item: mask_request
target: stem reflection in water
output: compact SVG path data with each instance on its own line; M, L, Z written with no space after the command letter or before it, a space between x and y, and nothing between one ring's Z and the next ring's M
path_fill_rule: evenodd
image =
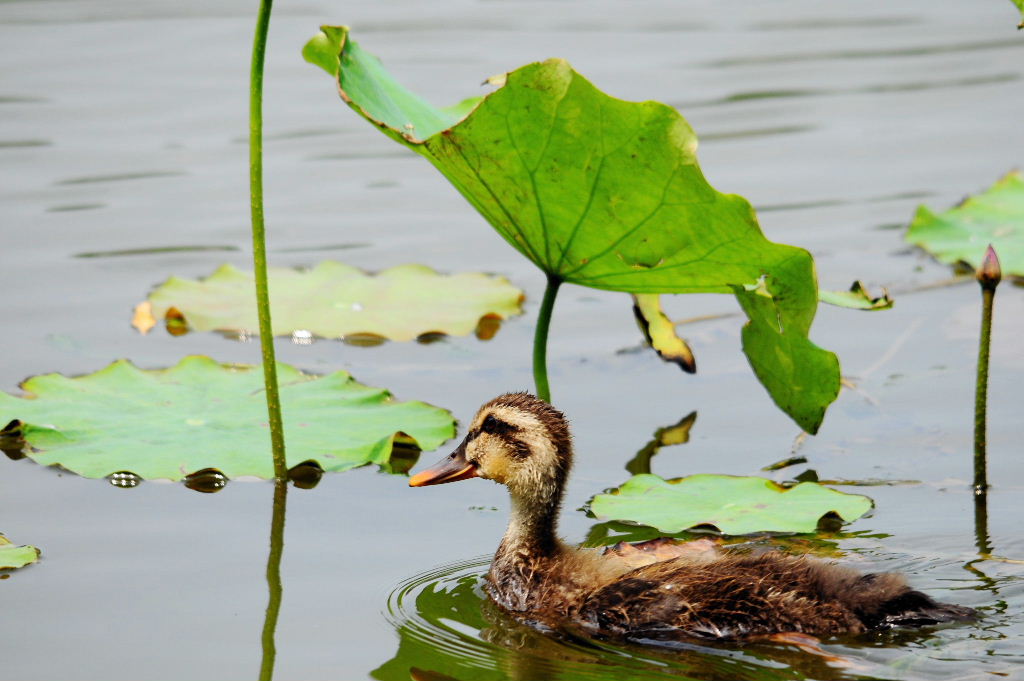
M274 494L270 543L270 550L267 563L266 573L269 595L268 604L262 634L262 657L259 680L268 681L272 678L276 654L275 631L281 604L283 592L280 569L284 545L284 535L285 517L288 483L288 479L276 479L274 485Z

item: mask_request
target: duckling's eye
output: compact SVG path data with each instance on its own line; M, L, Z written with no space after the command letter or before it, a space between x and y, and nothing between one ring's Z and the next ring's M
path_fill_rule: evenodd
M494 433L500 429L499 422L492 414L489 413L481 425L482 430L489 433Z

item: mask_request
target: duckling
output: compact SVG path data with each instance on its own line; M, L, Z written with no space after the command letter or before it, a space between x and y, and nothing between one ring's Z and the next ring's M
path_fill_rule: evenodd
M628 641L668 642L698 639L743 640L795 632L821 636L972 619L973 609L939 602L909 587L900 574L867 574L807 557L795 557L776 552L756 554L710 550L680 551L678 555L639 566L593 550L570 547L556 536L556 526L565 486L573 461L572 439L565 416L552 406L528 393L503 394L482 406L472 421L467 436L451 455L409 479L410 486L417 487L481 477L507 486L511 499L511 518L486 577L485 590L498 605L518 619L540 627Z

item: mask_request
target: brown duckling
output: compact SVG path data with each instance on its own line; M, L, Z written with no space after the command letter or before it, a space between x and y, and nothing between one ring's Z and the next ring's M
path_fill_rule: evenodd
M676 556L639 567L601 552L568 546L556 536L557 517L573 457L572 440L565 417L557 409L527 393L510 393L495 398L480 408L464 440L450 456L412 477L409 484L415 487L481 477L506 485L511 495L511 519L487 575L486 589L495 602L521 620L556 629L581 629L589 634L636 641L671 641L693 639L747 639L791 632L826 635L971 619L975 612L969 608L941 603L907 586L903 576L891 573L867 574L807 557L793 557L778 552L752 553L683 550Z

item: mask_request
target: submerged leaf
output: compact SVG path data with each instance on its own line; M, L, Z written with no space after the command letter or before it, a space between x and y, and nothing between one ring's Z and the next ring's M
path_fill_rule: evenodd
M683 338L676 333L675 326L663 311L658 294L634 294L634 315L648 344L666 361L675 363L688 373L696 373L696 362L692 350Z
M412 340L427 334L466 335L473 332L482 321L504 320L521 313L522 292L504 278L477 273L442 275L423 265L404 265L373 274L336 262L324 261L307 271L272 267L268 271L274 335L335 338L366 335L400 341ZM169 319L198 331L220 330L251 334L259 333L252 274L224 264L209 277L199 281L172 277L149 295L150 316Z
M701 474L668 481L654 475L636 475L612 493L595 495L589 508L598 518L632 522L652 527L664 533L675 533L700 525L712 525L724 534L739 535L765 531L778 532L814 532L823 516L834 514L849 522L861 516L871 508L872 502L867 497L840 492L814 483L802 483L788 489L764 478Z
M35 562L39 559L40 554L40 550L34 546L26 545L15 545L8 540L4 535L0 534L0 570L7 569L16 569Z
M887 289L882 288L882 296L872 297L859 279L853 283L848 291L827 291L823 290L819 292L819 297L822 302L836 306L864 310L881 310L893 308L894 302Z
M192 356L165 370L141 370L122 359L93 374L72 378L57 374L35 376L21 385L28 400L0 392L0 421L19 420L21 434L30 449L27 455L42 465L59 465L84 477L97 478L128 471L142 478L180 480L203 469L216 469L231 479L242 476L274 477L262 373L258 366L221 364L207 357ZM386 464L399 433L415 440L422 449L433 449L454 435L454 422L450 412L419 402L395 402L385 389L363 386L342 370L322 377L307 375L288 365L277 364L287 443L287 467L314 460L325 471L340 471L371 463Z
M761 366L763 356L750 356L761 381L808 379L836 388L835 392L806 385L796 387L806 396L816 395L818 403L789 399L790 386L765 384L775 401L806 430L816 432L825 409L838 393L838 360L806 339L818 304L813 260L806 250L767 241L760 229L751 206L743 197L719 193L705 180L696 160L697 137L678 111L658 102L625 102L602 93L561 59L530 64L507 74L493 93L455 109L436 109L401 86L348 36L348 28L327 26L305 46L304 56L334 77L343 100L381 131L429 159L508 242L554 279L596 288L637 293L734 293L765 279L777 323L753 335L756 343L772 334L770 353L790 353L784 363L816 367L812 372L772 372Z
M1024 277L1024 175L1019 171L1011 171L983 193L968 198L959 205L937 215L923 205L919 207L906 236L906 242L922 247L941 262L950 264L965 263L976 271L982 264L987 247L992 244L999 257L1003 275Z

